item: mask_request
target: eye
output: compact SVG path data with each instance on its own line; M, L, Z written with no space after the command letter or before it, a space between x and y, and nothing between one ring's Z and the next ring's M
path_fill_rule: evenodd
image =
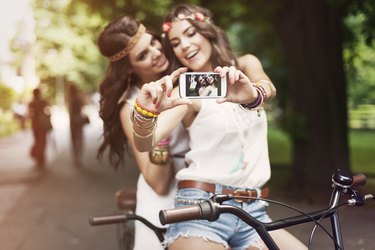
M196 31L194 30L189 30L189 32L187 34L188 37L193 37L196 33Z
M146 51L141 53L137 56L137 61L142 61L146 59L147 55L148 52Z
M157 45L158 44L158 40L154 37L153 37L150 42L150 45L153 46Z
M181 43L177 42L171 42L171 46L174 48L175 48Z

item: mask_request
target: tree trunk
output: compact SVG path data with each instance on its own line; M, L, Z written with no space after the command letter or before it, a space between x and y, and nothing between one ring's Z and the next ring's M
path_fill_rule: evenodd
M346 80L343 68L342 47L342 6L332 6L328 4L329 0L282 0L281 10L276 21L276 28L285 49L288 67L289 92L291 113L290 121L292 134L293 154L293 185L301 194L308 195L319 194L330 190L330 181L333 171L339 168L349 170L349 154L348 145Z

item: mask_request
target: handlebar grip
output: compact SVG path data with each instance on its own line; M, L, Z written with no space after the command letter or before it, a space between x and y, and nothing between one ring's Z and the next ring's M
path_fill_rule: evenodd
M96 226L97 225L103 225L112 224L123 223L127 221L127 219L128 219L126 214L113 214L115 215L100 216L94 217L90 217L89 220L90 225Z
M168 224L185 221L189 220L200 219L202 218L202 211L201 206L197 205L192 205L188 206L181 207L165 210L161 210L159 213L159 218L162 225Z
M351 186L352 187L354 188L357 187L359 188L364 186L365 185L367 181L367 177L364 174L360 173L361 174L357 174L353 176L353 182Z

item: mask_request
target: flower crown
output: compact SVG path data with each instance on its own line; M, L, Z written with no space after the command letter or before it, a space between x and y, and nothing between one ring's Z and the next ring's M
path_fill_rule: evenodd
M200 12L196 12L186 16L181 13L171 22L164 22L162 26L163 33L167 33L171 30L173 22L177 21L188 20L186 19L193 20L203 22L210 22L210 18L207 16L206 16Z

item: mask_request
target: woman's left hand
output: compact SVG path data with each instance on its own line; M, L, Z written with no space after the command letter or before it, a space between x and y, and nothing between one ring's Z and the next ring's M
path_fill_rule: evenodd
M214 72L219 73L221 77L227 77L227 93L226 97L221 98L217 99L217 103L231 102L244 104L242 103L250 103L254 101L257 97L257 92L254 86L252 85L250 80L244 73L233 66L228 67L227 65L223 67L219 66L214 69Z
M171 98L171 93L173 89L173 83L179 78L180 74L187 72L187 68L183 67L174 71L171 75L167 75L156 81L144 84L141 89L140 93L137 98L138 99L138 103L147 109L153 112L161 112L165 110L170 109L178 105L191 104L191 100L180 98Z

